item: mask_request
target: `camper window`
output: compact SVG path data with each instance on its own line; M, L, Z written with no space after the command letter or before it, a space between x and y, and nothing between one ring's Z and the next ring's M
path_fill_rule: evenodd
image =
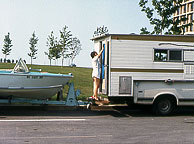
M172 49L174 50L164 49L154 49L154 61L160 62L164 62L167 61L165 62L172 61L170 62L175 61L182 61L182 50L178 50Z
M155 49L154 54L154 61L167 61L167 50Z
M169 60L172 61L181 61L182 59L182 51L180 50L169 50Z

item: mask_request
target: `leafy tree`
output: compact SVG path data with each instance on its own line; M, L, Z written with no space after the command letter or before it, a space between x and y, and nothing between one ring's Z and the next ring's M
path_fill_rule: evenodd
M44 52L46 56L47 54L50 64L51 67L51 61L53 58L51 52L50 54L50 49L48 54L48 52Z
M5 35L3 48L2 51L5 56L5 61L7 57L10 53L12 49L10 48L14 45L11 44L12 40L10 38L10 34L8 31L8 35Z
M60 38L58 47L60 47L61 51L62 61L62 65L63 67L64 59L65 58L69 57L68 56L67 51L68 53L69 46L70 48L72 38L71 38L72 36L71 31L69 31L67 26L65 26L60 32Z
M93 37L99 36L103 34L107 34L108 32L108 28L103 25L102 27L97 27L96 31L94 31L94 33Z
M36 45L37 45L39 38L38 40L38 36L37 38L34 31L32 35L32 36L29 41L30 49L30 51L32 52L28 53L28 56L32 57L31 58L31 66L32 64L32 60L38 58L35 56L37 53L38 49L36 49Z
M51 53L53 56L55 60L55 65L56 63L56 62L60 57L61 59L61 48L57 41L56 40L55 46L51 49Z
M56 60L60 58L61 56L60 51L61 53L61 48L59 46L57 39L58 38L53 35L53 30L49 36L48 35L47 41L47 45L49 48L49 53L45 53L48 57L50 61L50 65L51 65L51 61L54 57L55 61L55 65L56 64Z
M183 0L150 0L151 1L152 1L152 7L149 7L149 5L148 0L140 0L139 5L142 8L141 11L145 12L148 19L149 19L151 26L152 24L154 29L153 32L149 32L146 27L141 29L141 34L163 34L165 31L165 34L180 34L183 28L189 26L190 24L185 25L181 26L178 26L179 23L186 20L186 18L174 19L173 21L173 15L181 5L181 3ZM155 15L153 14L157 14L157 18L153 16Z
M139 34L150 34L150 33L145 26L144 28L142 28L140 29L141 33Z
M70 59L71 61L71 65L73 62L73 61L78 54L79 54L82 49L81 48L81 44L79 39L75 37L73 39L72 37L71 43L69 47L69 52L68 56Z

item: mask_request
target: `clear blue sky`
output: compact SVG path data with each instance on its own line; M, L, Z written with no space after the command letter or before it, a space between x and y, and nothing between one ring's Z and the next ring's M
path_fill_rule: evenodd
M37 47L38 51L37 59L33 60L33 63L40 64L49 64L49 60L47 58L44 54L44 52L48 51L48 47L46 45L47 38L51 31L54 31L54 35L59 38L59 32L66 24L74 36L80 39L82 46L82 50L76 58L74 63L78 66L85 67L91 67L91 62L90 53L93 49L93 43L90 39L97 27L104 25L108 27L110 33L118 33L127 34L134 33L139 34L141 28L147 26L149 27L149 23L145 15L140 9L138 4L140 0L0 0L0 48L4 47L3 46L3 40L5 35L10 31L10 36L12 40L13 47L11 53L8 57L8 59L19 59L20 57L24 59L30 64L30 57L26 54L30 52L29 47L29 40L35 30L36 35L39 39ZM0 57L4 58L1 49L0 51ZM60 64L62 60L58 60L58 64ZM52 63L54 64L54 60Z

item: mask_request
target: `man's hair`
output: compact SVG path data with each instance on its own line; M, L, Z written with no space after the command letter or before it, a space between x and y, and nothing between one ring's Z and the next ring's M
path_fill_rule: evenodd
M96 51L93 51L93 53L92 51L90 55L93 59L94 57L97 52Z

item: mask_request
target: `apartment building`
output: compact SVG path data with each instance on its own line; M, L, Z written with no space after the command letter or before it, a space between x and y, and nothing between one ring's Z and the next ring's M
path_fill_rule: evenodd
M179 19L183 17L185 17L188 19L185 21L183 21L179 24L182 25L183 25L191 23L191 26L187 27L184 28L182 33L187 34L194 34L194 0L184 0L181 5L181 6L176 12L174 15L174 19Z

